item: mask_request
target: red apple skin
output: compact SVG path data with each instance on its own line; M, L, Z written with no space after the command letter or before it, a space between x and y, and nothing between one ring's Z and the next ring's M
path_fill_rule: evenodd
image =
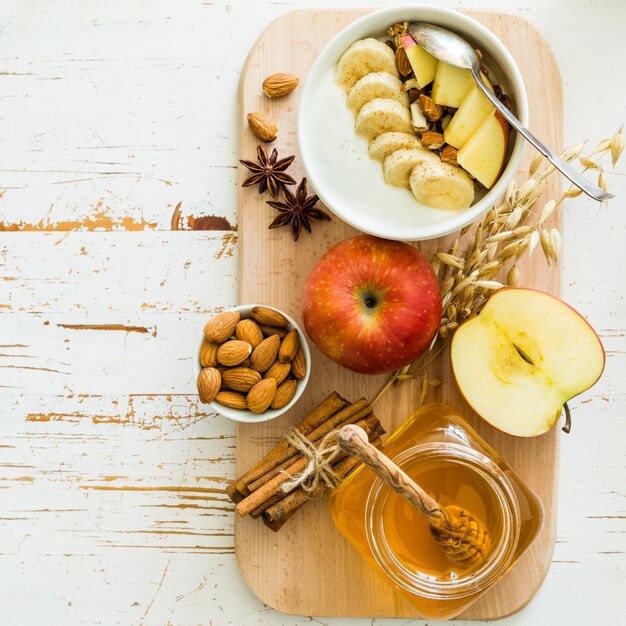
M404 35L400 37L401 43L403 47L405 50L412 47L417 45L415 41L411 35Z
M367 235L361 235L340 242L325 253L312 270L304 286L302 308L305 329L310 338L324 354L340 365L358 373L377 374L389 372L411 363L425 351L437 332L441 318L441 296L436 278L430 264L418 250L404 242L390 241Z

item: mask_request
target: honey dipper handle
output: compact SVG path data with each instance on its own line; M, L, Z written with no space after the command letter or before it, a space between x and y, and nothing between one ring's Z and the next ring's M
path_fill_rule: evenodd
M430 496L387 456L369 443L367 435L363 429L355 425L345 425L338 434L338 444L344 452L357 457L385 483L414 506L431 521L440 521L444 516L440 505Z

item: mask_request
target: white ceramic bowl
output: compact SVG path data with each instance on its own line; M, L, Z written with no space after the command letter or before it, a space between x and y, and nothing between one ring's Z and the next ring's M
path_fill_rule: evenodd
M404 21L432 23L456 32L482 51L486 65L514 104L514 112L524 125L528 125L528 103L526 90L519 69L505 46L486 28L476 21L454 10L430 5L407 5L387 8L362 17L337 34L322 51L311 69L301 93L297 129L301 158L311 184L324 203L338 216L351 225L367 233L390 239L403 240L419 240L435 238L458 230L477 219L490 208L503 193L518 169L525 142L514 130L510 134L508 159L502 173L495 185L467 209L456 211L438 210L418 204L409 190L392 187L384 182L381 164L367 156L367 140L354 134L354 115L347 107L344 93L335 81L336 63L351 43L366 37L383 37L391 24Z
M262 305L278 311L288 319L290 325L289 330L296 329L299 335L300 345L304 351L307 367L305 378L297 383L296 392L291 401L283 409L270 409L261 414L254 413L248 410L235 409L222 405L215 401L211 402L208 406L215 412L235 421L250 423L256 423L265 422L278 417L289 410L300 398L309 381L311 360L310 350L304 332L296 322L286 313L268 305ZM256 304L238 306L228 310L239 312L242 319L250 318L250 312L253 307L261 305ZM204 336L202 335L194 363L194 375L196 379L201 370L200 361L200 353Z

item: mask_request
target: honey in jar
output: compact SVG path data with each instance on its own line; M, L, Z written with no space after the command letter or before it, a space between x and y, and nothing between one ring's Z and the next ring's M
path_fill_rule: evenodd
M540 530L543 515L541 503L504 461L451 407L435 403L421 409L388 439L383 451L443 507L453 504L468 510L484 523L491 537L489 551L478 563L461 565L449 559L432 537L429 523L408 501L385 485L371 472L363 467L355 471L333 494L331 508L336 527L416 610L422 618L450 619L464 610L502 577L528 547Z

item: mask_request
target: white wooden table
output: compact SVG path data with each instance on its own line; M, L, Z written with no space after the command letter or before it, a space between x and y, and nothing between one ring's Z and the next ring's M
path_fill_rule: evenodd
M235 625L356 624L360 621L284 616L258 602L239 576L233 545L233 508L221 491L234 472L234 425L197 404L191 368L202 323L214 312L235 304L237 282L236 187L236 92L239 72L250 45L269 20L307 2L119 0L2 0L0 10L0 230L0 258L0 606L2 624L194 624ZM562 440L560 513L553 567L535 600L507 624L620 624L626 608L625 378L626 374L625 229L626 181L623 168L607 178L618 198L608 209L578 198L568 204L565 220L564 297L585 314L601 335L607 351L607 370L599 385L575 402L573 433ZM510 10L531 20L552 44L562 72L565 98L565 136L568 143L609 137L626 117L626 84L623 78L626 10L621 0L588 1L520 0ZM443 3L458 8L499 9L498 0ZM172 215L180 202L179 232L172 232ZM342 0L342 6L363 6L361 0ZM320 0L314 6L334 6L330 0Z

